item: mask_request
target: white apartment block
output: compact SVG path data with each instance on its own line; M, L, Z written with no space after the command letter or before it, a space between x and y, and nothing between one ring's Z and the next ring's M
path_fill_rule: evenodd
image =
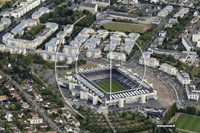
M180 70L177 75L177 78L182 85L185 85L190 84L191 81L189 75L185 72L181 70Z
M21 54L25 55L26 53L26 49L22 47L11 46L7 45L0 44L0 51L3 52L10 52L12 54Z
M83 3L79 6L79 10L84 11L82 10L87 10L91 12L92 13L99 11L98 10L98 5L97 4L87 3Z
M65 45L63 49L63 53L67 53L77 55L79 52L79 47L71 46L69 46Z
M143 65L146 64L147 66L154 67L154 68L159 66L159 61L154 58L152 58L149 56L153 53L151 52L143 52L143 53L139 60L139 64Z
M93 49L89 48L87 51L86 56L90 58L97 58L101 57L101 50L99 49Z
M41 1L39 0L27 0L26 2L22 2L20 3L20 7L10 13L12 17L13 16L15 18L19 18L29 11L36 7L40 5Z
M41 55L43 59L49 61L60 61L58 60L62 61L66 61L67 64L69 64L75 61L76 59L76 55L72 54L63 53L57 52L55 52L43 50L40 52L40 57Z
M16 39L13 37L15 36L10 33L6 33L2 38L2 41L6 44L4 45L9 45L19 47L23 47L27 49L37 49L35 48L39 45L53 33L58 29L58 24L49 22L48 22L45 24L46 28L42 33L33 40L27 40L18 38ZM11 31L15 33L13 34L18 34L23 35L23 31L24 32L22 27L31 26L36 26L34 25L38 22L32 20L31 21L27 21L23 22L25 21L22 22ZM24 26L25 25L27 26Z
M159 69L162 71L163 71L171 75L175 75L176 77L178 70L176 68L166 63L163 63L160 67Z
M26 27L32 27L37 26L37 21L31 20L25 20L23 21L14 28L11 30L11 34L12 32L15 36L17 34L21 36L22 35L24 34L24 30L22 30Z
M192 44L189 40L188 38L183 36L182 39L182 43L184 47L185 47L187 51L190 51L191 49L195 49L194 48Z
M113 52L109 52L107 55L107 59L116 60L122 61L125 62L126 60L126 54L125 53Z
M188 100L192 101L196 101L198 104L199 98L199 90L198 92L195 88L195 85L191 84L187 84L189 85L186 85L186 91L188 99Z
M96 43L90 43L88 42L84 44L84 48L90 48L94 49L96 47Z
M161 17L166 17L168 15L168 11L164 10L160 10L162 11L158 12L158 16Z
M71 46L80 47L82 43L79 41L72 41L69 43Z
M49 9L46 7L41 7L40 9L32 14L32 19L36 19L36 20L40 18L44 13L49 13Z
M43 123L43 118L31 118L30 120L29 118L30 124L39 124Z
M45 44L45 50L47 51L51 51L56 52L57 46L57 44L48 42L48 43Z

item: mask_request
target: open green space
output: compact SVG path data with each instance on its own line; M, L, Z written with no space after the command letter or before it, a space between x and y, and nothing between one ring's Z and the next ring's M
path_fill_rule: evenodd
M107 24L103 24L104 28L108 30L125 31L128 32L137 32L141 33L143 30L144 26L130 24L118 23L105 23Z
M200 117L196 116L193 116L185 114L180 114L175 122L176 128L182 129L194 132L198 132L199 133L200 131L200 127L199 129L200 125Z
M112 80L112 92L116 92L126 90L128 89L125 88L120 84L114 80ZM107 92L110 92L110 80L105 80L107 81L96 82L97 85Z

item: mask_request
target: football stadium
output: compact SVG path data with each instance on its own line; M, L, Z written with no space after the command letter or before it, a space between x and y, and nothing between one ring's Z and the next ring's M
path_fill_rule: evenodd
M68 73L67 72L66 77L69 81L69 89L72 93L73 96L80 96L80 99L88 100L92 100L93 105L96 105L98 102L104 106L111 106L116 105L114 106L125 107L123 106L127 104L138 103L144 103L150 99L157 99L157 90L153 89L153 85L152 84L148 84L144 79L142 82L142 80L137 74L132 72L131 69L126 69L125 67L115 66L103 66L101 67L93 68L91 69L81 70L76 73ZM111 86L111 90L110 92L110 88Z

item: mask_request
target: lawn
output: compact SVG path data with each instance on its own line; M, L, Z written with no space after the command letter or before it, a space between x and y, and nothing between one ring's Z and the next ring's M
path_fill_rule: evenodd
M96 83L97 85L107 92L110 92L110 80L105 81L97 82ZM128 90L125 88L120 84L114 80L112 80L112 92L123 91L124 90Z
M197 117L185 114L180 114L175 122L176 128L178 128L190 131L197 132L199 133L200 131L200 127L199 129L200 125L200 117Z
M134 24L130 24L118 23L105 23L107 24L103 24L104 28L108 30L114 30L121 31L136 32L142 33L144 26L139 25L135 24L134 26Z

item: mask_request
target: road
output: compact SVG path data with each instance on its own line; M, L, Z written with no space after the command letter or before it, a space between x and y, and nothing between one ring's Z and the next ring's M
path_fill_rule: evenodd
M51 118L50 118L45 114L44 109L41 109L40 107L31 97L25 90L24 92L24 88L23 90L20 85L15 81L11 79L10 80L10 82L15 85L16 88L20 90L20 91L25 97L32 105L42 116L45 120L51 127L52 128L57 131L61 133L63 133L63 131L53 122ZM5 72L0 71L0 72L2 75L7 77L10 78L7 74L3 73Z

